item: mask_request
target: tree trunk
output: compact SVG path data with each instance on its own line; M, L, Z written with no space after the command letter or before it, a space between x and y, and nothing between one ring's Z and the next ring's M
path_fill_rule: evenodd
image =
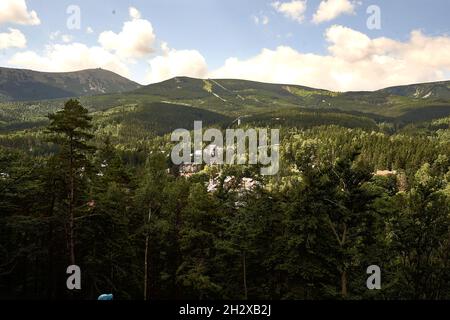
M346 298L348 293L347 286L347 272L345 269L341 274L341 294L343 298Z
M248 300L248 294L247 283L246 266L246 254L244 250L243 255L243 274L244 290L244 294L245 300Z
M174 287L174 300L181 300L183 293L181 289L180 285L178 285L176 281L177 277L177 267L181 265L182 258L180 244L180 233L182 222L181 215L181 211L180 204L177 204L177 206L175 218L175 247L174 252L175 250L174 265L175 267L173 271Z
M147 231L146 239L145 244L145 248L144 275L144 300L147 301L148 299L148 262L149 236L149 232ZM150 221L151 217L151 208L149 208L149 212L148 216L147 225Z
M49 232L48 241L49 245L48 264L47 269L48 267L48 278L47 280L49 288L48 291L48 300L52 300L55 296L55 292L56 282L54 274L54 254L55 250L54 237L54 221L53 221L55 205L56 198L55 193L55 182L56 181L52 180L51 197L51 202L49 210Z
M71 137L70 142L70 169L69 167L70 173L70 188L69 211L69 244L70 264L75 266L75 261L74 238L74 192L75 184L74 180L73 163L73 140Z

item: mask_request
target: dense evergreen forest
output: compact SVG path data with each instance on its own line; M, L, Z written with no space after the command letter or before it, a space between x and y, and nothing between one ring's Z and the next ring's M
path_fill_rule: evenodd
M155 130L140 123L144 116L125 119L120 109L110 111L116 119L111 123L103 123L102 117L90 114L77 100L69 100L62 109L39 122L46 127L2 133L0 140L0 298L65 299L96 299L101 293L112 293L119 299L450 299L450 118L400 126L346 114L308 115L313 121L282 115L292 120L281 126L281 160L279 173L272 177L260 176L258 168L250 166L205 166L189 177L182 176L169 157L172 146L167 130ZM80 266L82 273L82 290L70 291L66 288L66 267L73 264ZM382 273L382 289L371 291L366 288L367 268L372 265L380 266ZM262 115L243 121L242 127L268 126L273 116ZM229 119L200 111L189 122L196 117L222 123ZM252 189L242 189L241 182L245 177L257 181ZM209 181L218 181L214 191L208 190ZM179 106L169 112L180 115L184 109ZM158 112L146 109L152 115Z

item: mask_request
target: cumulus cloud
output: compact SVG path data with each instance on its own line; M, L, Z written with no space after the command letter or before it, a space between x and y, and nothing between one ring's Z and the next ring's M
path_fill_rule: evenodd
M137 58L142 58L153 52L153 47L156 37L150 22L141 18L140 12L134 7L129 8L130 21L124 23L122 30L117 34L111 31L106 31L100 34L98 39L99 45L95 46L90 46L80 43L72 43L73 37L67 34L63 34L59 31L52 32L49 36L51 41L54 42L59 40L59 44L51 43L46 46L44 50L40 51L29 51L19 52L15 54L9 59L8 64L18 67L33 69L38 71L61 72L73 71L92 68L102 68L110 70L126 77L130 76L129 65L135 63ZM184 56L183 52L176 53L169 49L168 54L169 58L173 56L177 58ZM91 27L87 27L86 32L93 33L94 31ZM7 42L0 39L2 45ZM184 68L178 67L178 69L185 70L189 68ZM14 32L15 39L17 38Z
M179 76L184 76L198 78L202 78L206 76L208 72L207 64L203 56L196 50L178 50L169 48L167 44L163 42L162 47L163 54L154 58L149 61L150 67L150 71L148 79L151 83L155 83Z
M257 55L247 60L241 60L237 58L229 58L222 67L210 73L208 77L221 78L239 78L258 81L299 84L338 91L361 90L374 90L390 86L415 82L421 82L443 80L450 71L450 37L445 36L437 37L428 37L420 31L413 31L408 41L402 42L387 38L378 38L372 39L360 32L344 27L335 25L329 28L324 35L329 44L328 54L322 55L301 52L286 46L280 46L274 50L264 49Z
M281 13L288 18L298 22L300 23L303 22L304 18L304 14L307 8L307 1L305 0L292 0L294 1L286 2L281 2L277 1L272 3L272 7L276 10Z
M20 31L16 29L10 28L9 27L9 32L5 33L0 33L0 50L10 48L22 48L26 47L27 41L25 35Z
M7 23L12 23L26 25L38 25L41 23L39 17L35 11L29 11L26 4L25 0L0 0L0 24Z
M70 44L59 44L47 46L46 50L44 54L39 54L33 51L28 51L17 53L8 61L9 64L24 68L27 68L39 71L58 72L66 72L99 67L113 71L124 76L129 76L129 71L126 65L116 56L100 47L89 47L80 43L74 43Z
M121 33L115 33L112 31L106 31L101 33L98 40L102 47L109 51L117 53L121 58L141 58L153 52L153 47L156 37L151 23L147 20L141 19L141 14L136 8L130 7L129 13L132 20L124 23Z
M320 4L318 9L316 13L314 14L313 18L313 22L317 24L328 21L332 20L343 14L353 14L355 7L355 2L348 0L323 0Z

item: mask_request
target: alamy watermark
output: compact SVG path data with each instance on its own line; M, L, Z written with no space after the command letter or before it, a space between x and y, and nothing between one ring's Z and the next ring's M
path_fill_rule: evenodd
M381 9L379 6L375 5L371 5L367 8L366 12L369 16L366 24L368 29L371 30L380 30L382 26L381 17Z
M66 274L70 275L67 279L66 283L67 289L72 290L81 290L81 270L79 266L75 265L71 265L67 267Z
M69 16L67 19L66 24L67 29L72 30L80 30L81 28L81 8L77 5L71 5L67 7L66 12Z
M371 290L381 290L381 268L377 265L372 265L367 268L367 274L371 276L367 279L367 280L366 284L368 289Z
M203 126L201 121L194 121L194 138L192 139L190 131L183 129L178 129L173 132L171 136L171 142L180 142L172 149L171 156L172 161L175 165L192 164L200 165L203 164L231 165L235 164L242 165L262 165L261 172L262 175L274 175L278 173L279 169L279 129L274 129L270 130L270 140L268 129L250 129L246 130L238 129L227 129L225 133L225 140L221 130L215 129L208 129L203 133ZM210 144L203 149L203 142L210 142Z

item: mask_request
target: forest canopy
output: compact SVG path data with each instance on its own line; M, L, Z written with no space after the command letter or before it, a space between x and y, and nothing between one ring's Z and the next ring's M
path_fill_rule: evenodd
M275 116L262 115L243 119L242 128L253 126L280 128L281 170L273 177L260 176L257 166L205 165L188 174L172 164L169 157L172 146L168 134L173 123L153 122L159 110L156 106L129 106L105 111L111 118L88 110L78 100L69 100L42 122L43 127L23 130L19 127L0 136L0 298L96 299L102 293L111 292L118 299L450 299L450 294L450 119L446 118L404 126L337 112L319 114L312 122L288 113ZM82 291L69 291L66 286L66 267L75 264L82 269ZM366 288L367 267L378 265L382 272L382 289L370 291ZM209 125L224 129L231 118L201 111L196 111ZM166 110L178 115L188 110L179 106ZM250 188L245 186L250 180L254 182ZM138 111L130 117L129 110Z

